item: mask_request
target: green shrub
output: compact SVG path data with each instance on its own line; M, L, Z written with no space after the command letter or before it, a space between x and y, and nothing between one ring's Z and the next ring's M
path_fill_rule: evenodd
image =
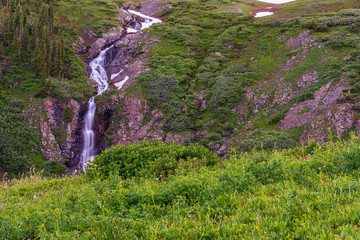
M64 109L63 117L63 121L66 123L70 123L72 121L74 113L73 112L70 106L66 106Z
M54 175L58 176L62 175L65 171L66 170L66 166L65 165L60 163L56 161L47 161L39 168L45 171L43 172L44 176L54 176Z
M257 131L250 134L242 141L240 143L238 147L238 150L243 151L249 151L255 149L257 150L262 149L283 149L295 147L298 143L293 139L292 139L290 135L286 133L274 131Z
M360 37L354 34L344 31L340 32L336 32L331 34L324 39L325 43L328 45L335 47L353 47L355 48L359 46L360 38Z
M174 143L166 143L158 141L150 142L146 140L140 143L132 143L125 146L119 145L103 152L95 158L94 164L97 165L97 171L104 177L105 177L112 173L117 174L124 178L152 176L163 177L173 174L180 167L195 167L212 165L216 164L219 160L217 156L209 151L205 147L198 145L180 146ZM88 171L90 175L94 172Z

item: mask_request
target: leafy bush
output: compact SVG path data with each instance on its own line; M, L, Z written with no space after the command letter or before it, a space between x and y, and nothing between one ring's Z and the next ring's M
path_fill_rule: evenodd
M218 107L225 107L232 108L236 106L239 101L241 96L245 91L244 87L249 86L254 83L257 78L257 74L243 67L237 63L231 63L226 69L222 71L220 75L215 79L215 83L212 88L213 93L211 98L209 102L210 107L214 110Z
M286 133L274 131L257 131L250 134L242 141L240 143L238 147L238 150L243 151L247 151L255 149L257 150L262 149L272 149L274 148L279 149L283 149L295 147L298 143L293 139L292 139L290 135Z
M237 156L233 154L229 159L214 167L206 167L160 179L130 179L122 180L120 176L114 174L102 179L95 179L84 176L67 177L60 179L43 179L38 176L31 175L17 181L2 183L0 190L2 205L0 209L0 238L5 239L39 238L50 239L54 238L67 239L75 238L94 239L100 238L111 239L230 239L238 238L251 239L331 239L335 238L350 239L358 239L360 234L357 230L360 211L358 202L360 197L359 164L355 163L359 156L359 139L353 136L350 142L331 143L326 146L311 146L311 151L307 151L305 147L297 147L293 149L281 151L258 151ZM167 165L164 157L161 164Z
M51 83L51 88L50 95L55 98L63 102L67 102L71 99L73 99L77 101L83 101L88 97L94 94L96 90L87 84L87 78L81 78L73 79L72 81L64 80L60 80L56 78L48 78L47 80L47 84L48 86L50 81Z
M326 44L335 47L359 47L360 37L354 34L349 33L345 31L342 32L336 32L331 34L327 37L324 40Z
M158 77L150 75L145 75L141 80L145 87L147 91L147 94L150 99L159 102L165 102L170 100L172 91L177 87L177 83L174 77Z
M146 140L140 143L132 143L125 146L119 145L103 152L95 158L94 163L97 167L97 170L104 178L112 173L117 174L124 178L154 176L158 177L171 175L176 172L179 167L185 168L189 167L191 168L195 167L212 165L216 164L219 160L217 156L209 151L205 147L198 145L180 146L174 143L166 143L158 141L150 142ZM91 170L86 173L92 175L95 173Z
M74 113L73 112L70 106L66 106L64 109L63 120L65 123L70 123L72 121Z

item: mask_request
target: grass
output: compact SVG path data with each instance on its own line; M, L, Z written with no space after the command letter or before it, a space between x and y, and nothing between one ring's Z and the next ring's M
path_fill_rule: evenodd
M233 153L227 160L215 166L185 169L178 169L176 174L166 178L154 175L147 178L132 178L124 180L119 176L111 175L102 180L97 177L84 175L57 179L47 179L35 174L9 182L2 182L0 190L0 214L1 218L0 235L3 239L35 238L46 239L98 239L102 238L115 239L243 239L356 239L360 237L358 225L360 211L359 166L357 159L360 155L360 139L351 135L350 140L330 143L326 146L309 145L288 150L268 152L258 151L237 155ZM91 168L96 172L96 165Z

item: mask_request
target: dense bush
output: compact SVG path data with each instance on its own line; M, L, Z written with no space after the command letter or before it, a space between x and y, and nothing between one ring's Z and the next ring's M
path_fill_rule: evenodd
M342 32L336 32L331 34L326 38L324 39L325 43L331 46L338 47L358 47L360 46L359 41L360 43L360 37L354 34L349 33L349 32L344 31Z
M238 147L238 150L243 151L247 151L255 149L257 150L262 149L283 149L295 147L298 143L293 139L292 139L290 135L286 133L274 131L257 131L250 134L242 141L240 143Z
M51 85L50 94L53 97L63 102L67 102L71 99L73 99L80 102L85 100L89 97L95 94L95 89L91 87L87 83L88 78L81 78L75 79L71 81L65 80L60 80L56 78L48 78L47 81L47 85Z
M83 176L44 180L35 174L18 181L2 183L0 190L1 207L0 212L0 239L54 238L71 239L217 239L358 239L360 235L358 230L360 188L358 159L360 154L359 139L352 136L350 142L331 143L327 146L310 146L311 150L306 146L283 151L258 151L231 157L218 166L197 168L182 174L160 179L131 179L123 180L115 174L102 179Z
M209 151L205 147L198 145L181 146L174 143L166 143L159 141L150 142L146 140L140 143L133 143L125 146L119 145L109 150L105 150L102 154L96 157L94 163L96 165L96 169L101 175L105 177L112 173L114 174L118 174L123 178L154 176L159 177L163 176L164 177L175 173L178 168L195 167L212 165L216 164L219 160L217 156ZM91 170L87 172L89 175L94 174Z
M219 107L233 108L237 105L242 95L245 91L244 87L252 85L257 79L257 74L245 68L238 63L232 63L225 69L221 73L215 80L215 82L211 89L213 93L209 102L209 104L213 111Z

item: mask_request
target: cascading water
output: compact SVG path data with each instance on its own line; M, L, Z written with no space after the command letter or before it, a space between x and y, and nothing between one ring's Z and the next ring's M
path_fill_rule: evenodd
M97 91L97 95L90 98L88 105L88 111L86 114L84 121L83 137L84 143L83 150L80 161L79 166L81 171L85 172L85 167L88 163L88 162L93 160L95 156L95 134L93 129L93 125L96 108L95 99L96 96L100 95L109 89L108 78L105 68L105 57L107 51L111 50L114 47L112 46L101 51L97 57L91 61L89 65L91 69L91 73L89 78L97 82L98 86Z
M87 164L95 158L95 133L93 129L93 126L96 108L95 97L100 95L108 90L109 86L108 81L108 77L105 68L106 52L112 49L114 47L112 46L102 50L98 56L90 62L91 73L89 78L97 82L98 84L97 95L89 99L88 110L84 119L83 139L84 143L83 149L79 164L79 167L82 172L85 172L85 168ZM131 10L127 11L123 9L126 13L139 16L144 18L146 20L142 24L136 23L135 26L135 30L129 27L127 30L128 33L136 33L138 30L142 30L151 26L154 24L163 22L159 19L147 16L135 11ZM121 88L129 78L127 75L123 80L115 84L116 87ZM112 78L114 78L120 74L123 70L119 71L121 72L112 75Z

